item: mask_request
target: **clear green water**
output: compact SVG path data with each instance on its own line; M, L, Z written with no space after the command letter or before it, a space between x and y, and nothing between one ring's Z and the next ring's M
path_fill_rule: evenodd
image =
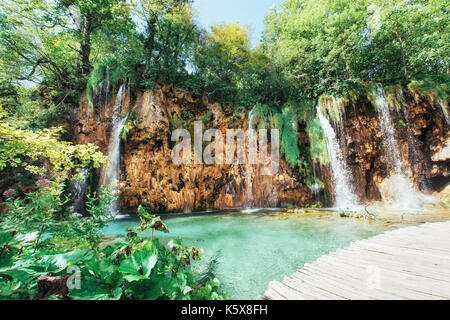
M235 299L254 299L265 292L269 282L273 280L281 281L285 275L290 275L306 263L310 263L325 254L346 246L354 241L370 237L383 232L388 228L380 222L373 222L361 220L341 218L334 215L323 213L300 215L292 214L288 215L276 212L252 214L232 213L228 214L224 213L190 217L173 218L165 219L171 232L169 235L156 233L163 243L173 238L179 237L183 239L184 244L204 248L204 256L198 268L203 269L213 257L217 258L217 266L215 270L215 275L221 282L225 291ZM112 222L105 230L105 234L125 234L125 228L135 227L139 224L138 219L133 218Z

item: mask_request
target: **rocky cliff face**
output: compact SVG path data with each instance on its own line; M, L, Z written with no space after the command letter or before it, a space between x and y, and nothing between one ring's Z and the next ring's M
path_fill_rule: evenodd
M217 210L252 207L273 207L289 204L304 206L312 202L312 196L310 190L300 183L300 177L281 159L279 174L272 176L264 176L260 174L260 164L249 167L237 164L229 165L176 165L172 162L171 155L173 144L170 137L178 122L183 121L183 127L191 128L194 120L202 120L204 128L217 128L225 135L225 129L236 128L247 129L248 125L247 114L233 114L231 110L216 103L210 103L206 98L194 99L186 92L170 86L160 86L155 89L133 96L128 89L121 111L123 118L128 114L133 124L126 136L126 141L122 141L120 174L121 207L125 210L134 210L140 205L148 206L155 212L189 212L203 210ZM81 99L74 134L77 143L95 143L102 152L107 152L111 137L111 122L116 98L113 90L101 90L104 86L100 86L91 107L85 97ZM251 177L251 192L246 180Z
M449 136L449 127L442 109L438 102L433 96L418 93L417 91L404 89L395 94L387 92L387 97L393 117L395 137L398 143L401 159L405 165L416 190L426 192L441 191L450 181L448 174L450 156L448 151L450 143ZM386 152L382 140L383 136L373 99L366 97L360 97L351 101L347 101L343 107L345 111L345 116L342 124L334 123L335 128L346 160L352 172L352 178L356 193L361 202L382 200L383 183L390 173ZM328 168L322 167L322 173L329 186L333 185Z
M136 94L127 90L122 104L121 117L129 116L132 125L121 143L120 180L121 199L120 203L123 210L133 211L141 204L157 212L188 212L204 210L218 210L253 207L274 207L289 204L304 206L316 201L310 189L304 185L298 169L293 169L281 158L279 175L265 176L260 174L261 164L250 166L236 164L230 165L177 165L172 162L171 155L174 144L171 140L172 131L181 126L192 132L194 120L202 120L204 129L217 128L225 135L226 129L237 128L246 130L248 126L248 113L237 114L221 104L209 102L207 98L195 99L189 93L170 86L159 86L155 89ZM395 135L402 160L416 189L427 192L443 190L450 180L448 175L450 142L449 127L440 104L433 96L419 93L413 90L404 89L386 93L393 117ZM383 136L373 97L359 97L344 103L341 121L332 122L345 159L351 171L353 185L360 202L382 201L383 186L390 174L386 151L383 147ZM101 84L90 105L85 96L81 99L73 133L77 143L93 143L99 146L102 152L107 153L112 137L112 123L116 104L116 93L118 88L113 89ZM334 194L333 175L328 165L317 165L317 173L325 184L325 194ZM304 124L299 124L299 142L308 149L309 143ZM100 180L103 173L99 170Z

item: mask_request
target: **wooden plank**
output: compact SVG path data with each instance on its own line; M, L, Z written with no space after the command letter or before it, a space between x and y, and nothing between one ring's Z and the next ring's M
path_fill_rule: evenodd
M282 283L274 281L270 283L266 292L262 299L397 299L450 299L450 222L431 223L389 231L385 233L366 240L357 241L345 248L321 257L311 264L307 264L302 268L289 277L285 277ZM376 267L380 272L381 281L379 287L369 288L368 281L368 267Z
M321 283L320 287L325 290L334 292L338 295L346 299L351 300L367 300L373 298L361 291L359 287L353 286L349 283L342 281L338 281L322 274L320 276L310 272L306 267L300 270L293 274L293 278L294 277L301 279L309 279L312 281L317 281Z
M290 278L286 277L282 282L294 289L303 291L308 292L312 295L317 299L334 300L342 300L346 298L341 296L340 296L333 292L320 287L321 284L304 278L300 279L292 276Z
M408 296L403 296L397 292L394 292L372 289L367 286L367 274L353 273L348 273L348 270L342 271L346 266L336 265L338 264L332 265L333 269L330 268L331 265L324 265L316 261L311 267L311 272L315 272L320 275L324 277L330 276L343 282L349 284L353 284L353 288L358 288L359 291L364 291L373 299L388 299L392 300L407 299Z
M424 267L421 262L417 260L413 261L388 258L381 254L373 254L369 256L359 256L358 259L370 265L377 267L394 268L394 270L408 272L430 278L447 282L450 282L450 271L443 268L436 268ZM354 255L348 251L343 250L329 255L346 258L345 257L354 261Z
M334 264L333 266L335 270L335 277L340 278L342 282L349 284L353 282L353 286L359 290L359 292L365 292L373 299L391 299L389 300L407 299L414 295L418 299L429 299L431 295L412 292L405 292L405 290L398 290L398 288L393 289L391 285L393 283L388 283L390 286L382 286L379 288L369 288L368 284L369 276L365 269L358 270L342 264ZM321 265L323 264L318 262L313 264L322 274L326 272L327 265Z
M292 290L287 286L282 283L276 281L269 283L269 286L281 296L287 299L288 300L298 300L309 299L313 299L313 296L308 295L300 294L300 292Z
M379 268L380 274L381 288L384 288L392 290L399 294L404 291L409 292L418 298L423 299L428 299L432 298L441 299L449 298L450 288L449 284L432 279L428 279L420 276L414 276L406 273L388 270L383 267ZM361 274L367 280L369 276L366 269L371 265L361 265L359 261L349 261L342 259L336 259L334 263L342 263L344 266L343 270L349 272Z

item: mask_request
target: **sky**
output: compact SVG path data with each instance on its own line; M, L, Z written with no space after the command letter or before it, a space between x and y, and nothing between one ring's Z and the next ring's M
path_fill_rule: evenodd
M203 28L208 28L218 22L234 23L238 22L242 25L250 25L251 29L251 42L253 47L259 43L261 38L261 34L264 29L264 16L268 13L270 8L274 5L278 8L282 1L283 0L194 0L194 7L196 10L198 15L197 20Z

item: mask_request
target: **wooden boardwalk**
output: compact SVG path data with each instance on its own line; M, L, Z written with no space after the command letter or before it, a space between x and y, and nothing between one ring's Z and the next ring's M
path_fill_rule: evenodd
M409 227L387 232L369 239L355 242L345 249L341 249L320 258L311 264L305 264L303 268L281 282L274 281L270 283L264 296L259 299L277 300L431 300L450 299L450 222L426 224L416 227Z

